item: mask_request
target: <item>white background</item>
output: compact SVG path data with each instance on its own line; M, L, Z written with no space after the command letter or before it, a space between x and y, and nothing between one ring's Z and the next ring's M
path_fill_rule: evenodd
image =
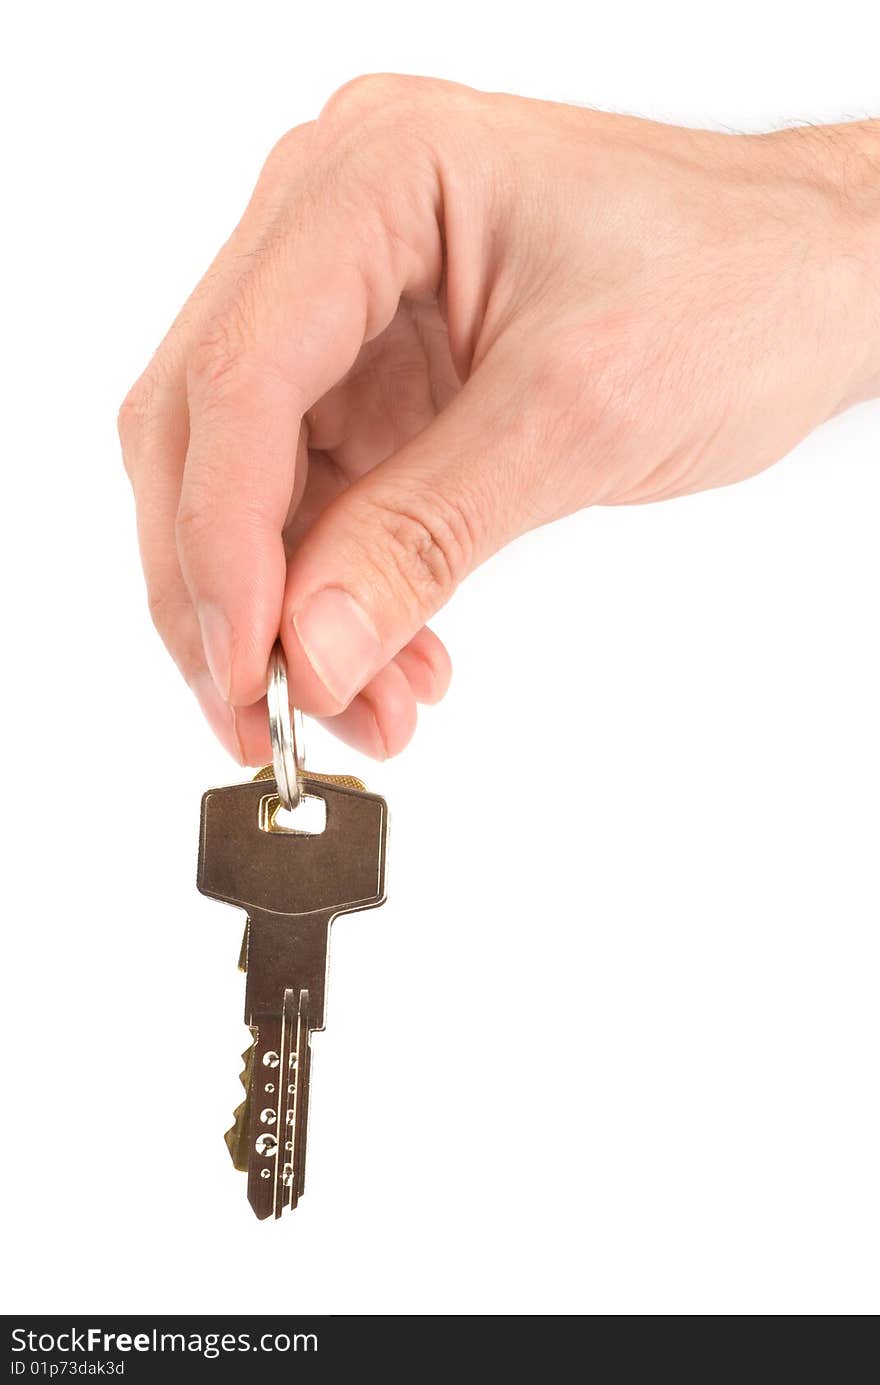
M313 116L333 89L363 70L415 71L695 124L748 129L880 111L876 6L786 3L442 4L151 3L20 6L4 31L3 403L5 1086L6 1310L566 1314L867 1313L878 1309L878 707L877 625L880 404L867 405L825 427L775 470L744 486L654 508L586 513L521 541L469 580L437 624L457 663L452 693L399 761L374 768L313 729L311 766L360 772L391 802L393 835L388 905L335 925L327 1032L316 1039L307 1195L293 1218L258 1224L220 1138L237 1101L243 982L236 969L241 916L196 894L194 880L199 797L204 786L236 778L149 625L115 430L117 404L242 208L265 153L286 127Z

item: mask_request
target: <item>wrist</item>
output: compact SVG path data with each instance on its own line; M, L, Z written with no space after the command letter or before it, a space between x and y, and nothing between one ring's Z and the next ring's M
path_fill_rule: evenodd
M880 397L880 119L831 128L834 138L829 147L829 174L842 211L844 245L854 271L863 316L859 319L864 336L864 356L854 379L850 403Z
M868 399L880 397L880 119L835 126L797 128L766 138L784 143L788 172L800 173L819 197L810 201L817 213L812 222L822 253L818 258L829 287L821 328L836 345L841 369L842 393L838 411Z

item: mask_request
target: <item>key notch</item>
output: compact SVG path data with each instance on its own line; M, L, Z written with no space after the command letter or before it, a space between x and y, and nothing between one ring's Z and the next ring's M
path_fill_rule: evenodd
M319 836L325 831L327 822L327 805L324 797L302 792L295 807L286 809L277 793L261 797L258 810L259 829L263 832L302 836Z

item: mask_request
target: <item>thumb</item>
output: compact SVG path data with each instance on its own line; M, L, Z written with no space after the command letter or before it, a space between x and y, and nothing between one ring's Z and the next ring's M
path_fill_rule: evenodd
M281 629L293 701L305 711L324 716L340 712L449 599L459 582L475 567L529 525L521 499L524 445L515 404L485 363L444 411L409 444L356 482L332 502L308 532L290 564Z

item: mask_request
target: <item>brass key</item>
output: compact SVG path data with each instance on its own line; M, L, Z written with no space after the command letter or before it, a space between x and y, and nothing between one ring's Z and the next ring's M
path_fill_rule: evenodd
M207 791L202 800L198 887L202 893L244 909L248 916L240 964L247 971L245 1021L254 1036L242 1077L247 1094L227 1139L236 1166L247 1170L249 1203L260 1219L294 1208L304 1189L311 1033L324 1027L325 993L330 923L337 915L383 904L388 807L382 798L323 776L298 775L300 805L284 826L275 782L264 773L254 781ZM322 831L303 831L294 826L311 799L323 802L326 817Z

